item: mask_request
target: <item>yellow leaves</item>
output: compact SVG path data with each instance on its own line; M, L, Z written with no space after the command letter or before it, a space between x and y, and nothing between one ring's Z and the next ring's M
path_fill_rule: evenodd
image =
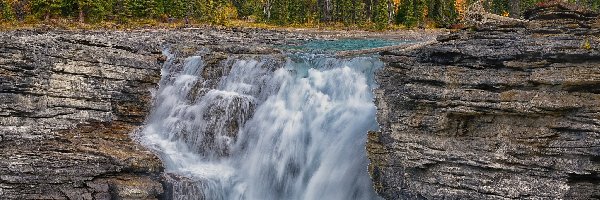
M221 8L221 12L227 20L228 19L236 19L238 16L238 12L236 8L231 4L229 4L224 7Z
M220 25L227 25L228 22L233 19L237 19L238 15L237 9L231 4L229 3L223 6L219 6L214 10L216 11L211 18L210 22L213 24Z
M466 6L466 1L464 0L455 0L455 4L456 10L457 10L459 14L463 14L465 10Z
M586 38L582 43L581 48L588 50L592 49L591 43L589 38Z

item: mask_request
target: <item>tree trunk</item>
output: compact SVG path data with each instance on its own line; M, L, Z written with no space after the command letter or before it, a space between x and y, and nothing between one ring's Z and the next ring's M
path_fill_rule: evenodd
M331 21L332 15L331 17L332 13L332 4L331 0L325 0L325 7L324 7L326 15L326 21Z
M321 17L321 22L327 22L331 21L331 10L332 12L331 5L331 0L318 0L318 6L320 11Z
M18 1L17 1L15 6L14 7L15 13L17 17L17 18L20 22L24 20L25 18L26 13L25 12L25 6L27 2L24 0L20 0Z
M388 24L390 24L394 21L392 21L394 18L395 14L395 10L394 1L392 0L386 0L388 1L387 3L388 7L387 5L388 11Z
M521 13L520 6L520 0L510 0L510 5L509 16L513 18L520 18Z
M373 0L365 0L366 7L365 5L366 13L365 11L367 19L365 20L370 21L371 21L373 13L372 14Z
M271 0L267 0L263 9L263 12L267 19L268 20L270 20L271 12Z
M356 23L357 21L357 12L360 12L356 9L357 7L357 0L352 0L352 9L351 13L352 17L351 15L352 20L351 21L352 23Z
M79 18L79 23L84 23L85 21L85 17L84 12L82 7L84 7L80 5L79 8L79 15L78 20Z

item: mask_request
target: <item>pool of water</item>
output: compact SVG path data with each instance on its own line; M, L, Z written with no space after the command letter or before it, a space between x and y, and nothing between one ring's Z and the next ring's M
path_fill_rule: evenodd
M415 41L405 40L399 40L387 39L373 38L369 39L359 38L345 38L347 39L329 40L314 40L297 44L298 45L288 45L280 47L287 50L298 51L318 53L322 53L342 51L368 49L382 47L399 45L408 43L412 43Z

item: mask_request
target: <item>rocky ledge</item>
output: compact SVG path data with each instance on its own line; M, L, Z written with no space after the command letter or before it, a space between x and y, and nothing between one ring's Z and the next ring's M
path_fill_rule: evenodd
M202 72L207 88L214 87L229 68L228 59L258 55L278 56L281 52L272 46L293 45L300 41L314 39L333 39L343 37L376 37L402 39L415 39L428 38L440 31L409 32L399 35L363 33L331 32L303 30L297 31L277 31L249 28L223 28L207 27L177 30L91 31L25 30L0 32L0 120L0 199L168 199L171 194L178 193L188 182L182 177L164 173L160 159L132 139L143 124L152 104L152 94L156 89L161 76L161 68L168 59L162 52L166 47L175 57L170 65L180 68L188 56L202 55L206 65Z
M210 48L211 53L206 59L208 63L204 73L220 78L223 69L219 69L219 63L227 58L229 54L269 54L278 52L265 45L281 45L288 41L305 40L308 36L290 33L250 29L225 29L205 28L187 30L115 32L48 31L16 31L0 33L0 118L0 199L150 199L165 198L170 192L169 184L163 181L163 168L159 158L131 139L130 134L142 126L152 104L152 91L156 89L160 76L161 67L166 58L161 52L168 44L172 52L183 56L173 62L183 62L186 55Z
M386 199L600 199L600 22L597 14L560 3L549 3L526 13L526 21L485 24L439 37L436 44L409 51L393 51L381 53L387 66L376 75L381 87L376 91L380 131L370 133L367 148L371 164L369 169L377 192Z

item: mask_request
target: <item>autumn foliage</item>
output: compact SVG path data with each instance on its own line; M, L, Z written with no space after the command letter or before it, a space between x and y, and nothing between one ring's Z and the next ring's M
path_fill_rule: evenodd
M118 24L127 23L132 20L142 20L146 19L162 22L169 22L176 21L190 23L226 24L233 20L243 20L284 26L298 24L340 24L344 26L371 26L381 30L395 24L407 27L451 27L459 22L467 6L475 0L0 0L0 21L7 22L42 22L54 19L64 19L80 23L114 22ZM524 10L542 2L541 0L484 0L484 7L492 13L508 15L512 17L519 17ZM600 5L600 0L569 0L597 10Z

